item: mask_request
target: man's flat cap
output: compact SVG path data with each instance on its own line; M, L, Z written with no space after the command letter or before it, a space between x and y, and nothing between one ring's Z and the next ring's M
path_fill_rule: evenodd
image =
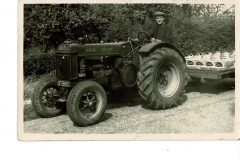
M165 16L165 13L161 12L156 12L155 11L154 16Z

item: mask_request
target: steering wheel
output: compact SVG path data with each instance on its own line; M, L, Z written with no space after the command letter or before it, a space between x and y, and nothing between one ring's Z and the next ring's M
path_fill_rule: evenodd
M148 32L144 31L140 31L138 34L138 39L140 39L140 35L143 34L144 34L148 37L145 39L152 38L152 37Z

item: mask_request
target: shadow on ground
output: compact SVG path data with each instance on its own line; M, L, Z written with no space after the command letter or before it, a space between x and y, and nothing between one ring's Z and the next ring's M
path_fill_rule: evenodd
M109 119L114 115L110 113L104 113L104 114L101 118L97 124L107 121ZM76 127L83 127L78 125L79 124L73 123L73 126ZM86 126L83 128L87 127L91 127L91 125L90 126ZM95 125L96 125L96 124L92 124Z
M108 102L107 109L111 109L125 107L131 107L139 105L143 103L143 101L138 92L136 89L130 90L132 89L129 89L125 90L120 90L109 93L108 98Z
M230 91L231 90L235 90L235 79L233 78L225 78L227 79L220 80L216 80L204 83L200 83L195 81L190 83L185 87L186 93L193 92L207 93L218 94L222 92Z
M141 97L139 95L137 90L132 90L128 89L130 90L124 90L112 92L108 94L108 103L106 108L109 109L119 108L124 107L131 107L139 105L143 103L142 101L143 101ZM31 104L31 103L29 104L25 104L24 107L24 115L23 119L24 122L29 121L36 119L43 118L36 114ZM101 121L104 121L112 117L108 114L110 113L105 113L103 117L102 116L103 120ZM65 109L63 115L67 115L66 111Z
M176 105L175 107L175 105L170 108L162 109L154 109L149 107L147 103L143 101L141 105L142 107L143 108L147 110L154 110L158 111L161 110L165 110L177 107ZM178 101L178 103L177 101L178 106L183 104L187 101L188 97L186 95L182 95Z

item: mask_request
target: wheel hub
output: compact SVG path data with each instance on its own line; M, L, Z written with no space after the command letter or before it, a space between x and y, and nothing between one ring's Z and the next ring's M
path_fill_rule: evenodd
M82 111L88 108L92 113L95 112L97 101L96 94L95 96L94 92L85 92L87 93L83 94L82 98L81 102L82 100L82 105L80 105L80 110Z
M89 100L91 99L87 99L84 103L89 107L95 106L94 105L95 101L92 100L94 99Z
M46 97L47 102L48 101L52 101L53 99L53 98L52 94L48 94Z
M170 97L175 94L176 90L178 89L180 76L177 68L174 64L169 62L165 62L160 66L159 67L157 75L157 79L156 85L157 83L157 89L160 94L164 97Z
M43 105L47 108L45 109L51 110L55 110L57 109L54 97L54 93L58 92L57 91L57 88L52 86L50 87L45 89L42 94L42 101Z
M159 77L159 84L166 86L167 86L168 82L168 80L167 76L164 75L166 74L161 73Z

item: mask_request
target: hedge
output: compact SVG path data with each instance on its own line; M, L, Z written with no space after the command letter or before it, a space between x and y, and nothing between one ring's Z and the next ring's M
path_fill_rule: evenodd
M39 53L37 54L31 54L24 56L23 60L24 66L24 76L27 76L33 74L42 75L40 74L48 73L53 70L55 69L55 54L53 53Z

